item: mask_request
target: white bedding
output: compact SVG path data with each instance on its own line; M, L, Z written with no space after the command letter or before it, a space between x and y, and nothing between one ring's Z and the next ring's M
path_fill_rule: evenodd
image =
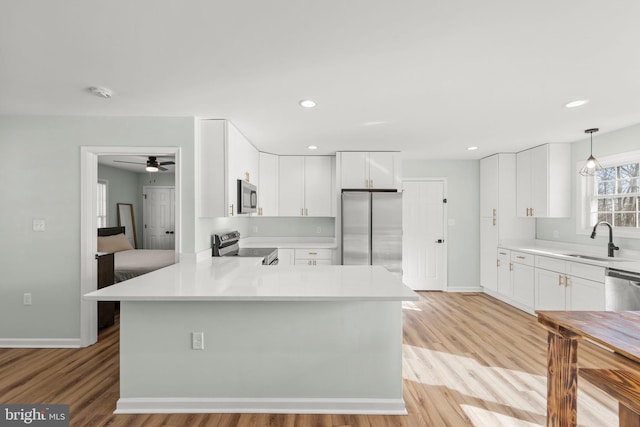
M116 252L114 254L114 270L116 283L171 265L175 263L175 250L134 249Z

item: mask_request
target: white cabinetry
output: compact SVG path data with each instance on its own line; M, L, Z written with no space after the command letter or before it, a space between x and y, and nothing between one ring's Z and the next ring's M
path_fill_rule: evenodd
M309 266L328 265L332 265L334 256L334 250L330 249L295 249L295 265L305 265Z
M259 178L260 186L258 189L258 216L278 216L278 156L273 154L259 152Z
M597 311L605 309L605 296L604 283L605 269L602 267L567 261L549 257L536 256L536 275L535 279L536 293L536 310L592 310Z
M570 163L571 149L570 144L546 144L517 153L517 215L523 217L570 217L571 199L570 195L571 173L572 168Z
M340 161L340 182L339 184L341 189L399 189L400 185L400 164L399 153L395 152L340 152L336 154Z
M279 216L335 216L335 209L334 158L330 156L279 156L278 212Z
M516 171L516 155L512 153L502 153L483 158L480 162L480 258L480 279L483 289L494 296L498 289L498 280L496 266L496 255L499 242L505 239L527 240L535 238L535 224L533 220L516 217L516 187L515 183Z
M200 160L199 169L200 217L222 217L235 215L237 208L237 179L248 179L253 185L258 185L259 172L259 152L228 120L200 120L199 133L197 144L197 156Z
M498 248L497 271L497 292L502 296L506 297L507 301L513 298L513 286L511 278L512 267L511 260L511 251L503 248Z
M295 249L291 248L278 248L278 256L279 264L277 265L286 265L286 266L295 264Z
M518 307L533 314L535 301L535 287L534 256L526 253L515 251L511 251L511 264L512 272L511 276L512 280L513 294L512 298Z

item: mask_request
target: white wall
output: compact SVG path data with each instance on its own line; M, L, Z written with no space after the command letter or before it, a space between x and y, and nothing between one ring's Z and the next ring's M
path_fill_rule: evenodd
M445 196L448 200L447 210L449 220L454 220L455 225L448 227L448 237L447 248L448 266L447 270L449 291L461 288L479 287L479 276L480 272L479 261L479 160L403 160L402 167L403 178L427 178L432 177L447 178L447 192Z
M183 185L182 226L183 233L182 252L193 253L195 223L193 170L194 118L49 117L0 116L0 145L3 157L0 179L3 184L2 195L3 206L0 227L3 243L0 247L0 264L2 268L0 279L0 340L13 338L36 339L71 339L80 337L80 146L156 146L181 147L182 160L185 164L182 180ZM32 219L46 219L46 232L32 232ZM33 305L25 307L22 303L24 293L32 293Z
M576 211L577 199L576 195L578 180L577 172L572 173L571 194L572 205L571 217L559 219L536 219L536 235L538 239L597 246L601 247L606 254L607 229L600 230L598 239L590 239L589 235L577 234L576 229L577 218ZM609 133L595 133L593 137L593 153L596 158L638 150L640 146L640 124ZM574 170L576 164L585 162L591 150L588 137L572 144L571 166ZM614 231L614 242L622 249L640 250L640 240L616 237ZM559 236L554 238L553 231L557 231Z

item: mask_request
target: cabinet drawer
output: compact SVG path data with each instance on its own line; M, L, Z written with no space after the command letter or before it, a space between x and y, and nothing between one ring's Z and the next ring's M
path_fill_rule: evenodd
M295 260L319 259L323 259L332 260L332 249L295 249Z
M516 263L532 266L534 265L534 255L529 254L524 252L512 251L511 254L511 262Z
M603 283L605 279L605 267L596 266L582 263L566 261L567 268L566 273L572 276L580 277L586 279L594 281Z
M536 264L535 262L536 267L544 269L561 273L566 273L566 261L561 259L554 258L542 256L536 256Z

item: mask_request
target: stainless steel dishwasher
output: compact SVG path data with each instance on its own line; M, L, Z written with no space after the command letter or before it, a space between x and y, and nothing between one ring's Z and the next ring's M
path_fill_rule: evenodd
M605 310L610 311L626 311L630 310L635 311L640 310L640 273L631 272L609 268L605 280Z

